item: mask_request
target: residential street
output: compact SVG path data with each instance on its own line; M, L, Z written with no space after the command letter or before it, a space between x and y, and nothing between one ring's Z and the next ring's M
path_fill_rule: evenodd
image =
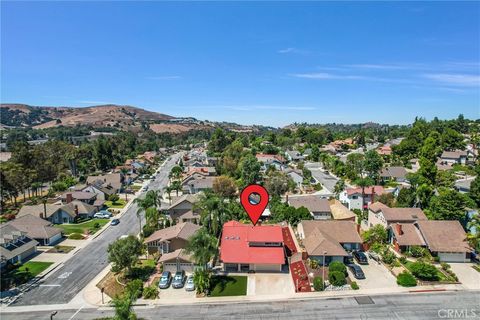
M107 256L107 250L108 244L112 242L122 235L131 233L138 234L138 220L136 216L136 212L137 208L136 204L132 204L120 219L121 223L116 226L110 226L101 234L89 244L58 268L37 284L32 288L17 299L12 305L66 304L77 294L97 275L108 265ZM176 154L161 168L155 180L150 183L149 189L161 189L166 186L168 179L168 175L171 169L180 156L180 154Z
M305 166L306 167L312 172L312 176L323 185L325 189L327 189L330 193L334 193L334 188L336 184L339 179L335 177L330 174L326 174L321 168L321 164L317 162L315 163L306 163Z
M414 293L391 295L365 296L341 298L322 298L303 300L278 301L274 302L205 304L179 305L135 308L138 317L146 319L205 319L328 319L430 319L452 318L473 319L480 317L480 292L476 291L458 292ZM59 310L53 319L92 319L113 316L113 310L104 308L100 309L85 308L80 310ZM47 319L52 311L35 311L33 312L22 312L21 316L23 320L32 319ZM18 319L19 313L2 313L2 320Z

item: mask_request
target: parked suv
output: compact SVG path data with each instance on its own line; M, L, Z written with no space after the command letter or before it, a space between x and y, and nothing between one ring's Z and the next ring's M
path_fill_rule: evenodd
M355 259L360 264L366 265L368 264L368 260L366 255L362 252L360 251L356 251L352 253Z
M174 288L182 288L184 285L186 277L185 275L185 271L181 270L183 271L177 271L173 279L172 286Z
M168 271L164 271L162 274L158 285L160 289L167 289L170 285L172 278L171 273Z
M363 271L360 266L359 266L355 264L349 264L348 267L356 279L365 279L365 276Z

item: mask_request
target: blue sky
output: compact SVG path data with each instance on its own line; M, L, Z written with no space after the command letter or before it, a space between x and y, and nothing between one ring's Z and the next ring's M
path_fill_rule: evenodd
M470 118L480 118L480 2L411 2L399 3L377 2L243 2L85 2L1 2L1 101L35 105L84 106L108 103L127 104L176 116L193 116L201 119L281 126L294 122L324 123L331 122L356 123L370 121L385 123L411 123L415 116L452 118L461 113Z

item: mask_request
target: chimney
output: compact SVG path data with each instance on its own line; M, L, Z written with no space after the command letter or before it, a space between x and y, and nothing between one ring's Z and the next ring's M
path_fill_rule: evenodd
M397 232L399 235L403 235L403 232L401 224L397 223L396 223L395 227L396 227Z
M73 201L73 197L72 193L67 193L66 196L66 202L67 204Z
M78 205L75 205L74 208L75 215L78 216Z

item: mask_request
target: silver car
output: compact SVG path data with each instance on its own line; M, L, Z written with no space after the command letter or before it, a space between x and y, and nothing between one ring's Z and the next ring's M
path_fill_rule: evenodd
M185 285L185 290L188 291L193 291L195 290L195 286L193 278L193 275L189 275L187 279Z

